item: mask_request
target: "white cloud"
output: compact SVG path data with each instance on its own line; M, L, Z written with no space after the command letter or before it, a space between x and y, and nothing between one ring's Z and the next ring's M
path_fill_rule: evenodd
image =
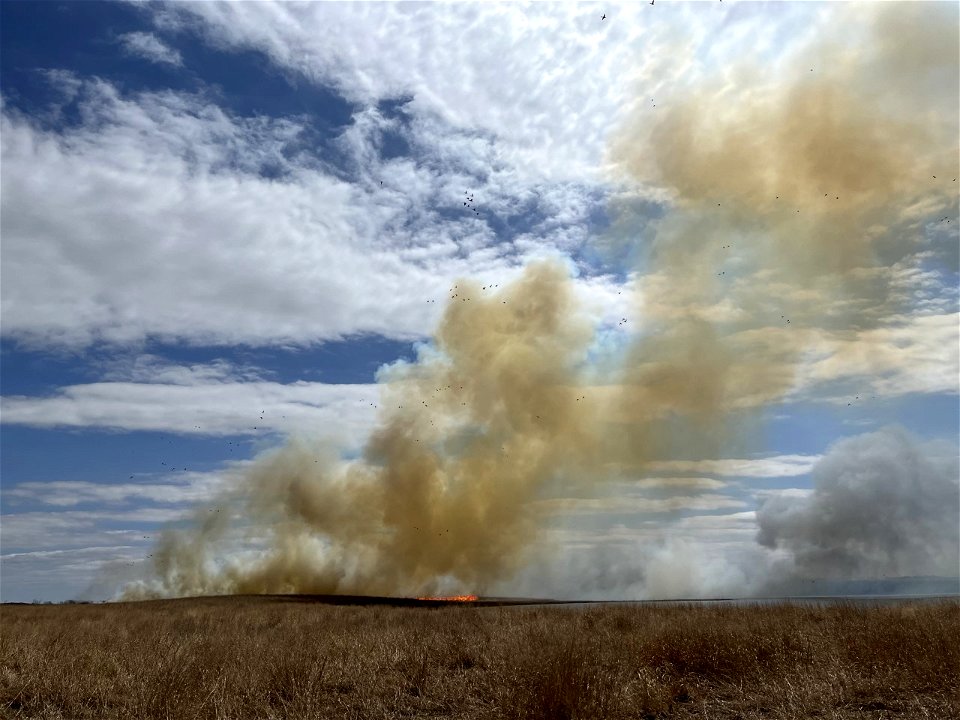
M391 122L367 110L340 141L356 179L352 184L324 170L322 162L304 148L305 119L233 118L200 97L166 92L124 97L104 81L87 81L77 90L83 126L60 135L35 127L21 117L3 113L2 139L4 174L19 181L6 184L1 200L4 243L3 334L37 345L83 345L99 340L123 344L149 337L209 344L308 343L369 333L410 340L428 334L440 314L446 290L459 276L505 282L527 259L566 250L583 241L591 207L598 208L603 199L584 186L550 187L522 182L488 141L436 121L420 119L409 128L409 140L417 145L418 162L401 159L381 163L375 151L381 126ZM492 228L493 217L505 222L518 213L541 223L535 242L501 241ZM474 191L481 215L461 211L464 188ZM555 195L572 211L542 222ZM596 280L583 288L584 293L604 294L612 281ZM282 169L280 180L261 176L265 167Z
M681 491L686 492L702 490L714 490L728 486L727 482L705 477L645 477L637 479L635 485L643 489L662 489L670 491Z
M756 528L756 512L751 510L727 514L721 514L689 516L677 519L676 524L681 527L688 529L701 531L706 530L725 532L739 532L748 531L755 534Z
M546 534L551 543L584 548L597 548L603 546L635 547L643 543L654 545L667 537L713 546L726 545L752 545L757 532L756 514L753 510L728 513L711 512L707 515L677 515L643 519L638 522L632 520L629 526L623 524L591 525L588 529L575 523L578 518L571 519L559 518L560 522L547 530Z
M58 601L93 595L93 599L104 599L110 596L115 589L111 587L105 592L85 592L91 585L92 580L109 569L116 580L135 580L144 564L144 549L125 544L9 553L0 555L0 567L3 575L2 602L30 602L36 599Z
M677 460L653 462L649 466L651 470L663 472L700 473L739 477L789 477L807 475L821 456L813 455L786 454L754 459L724 459L691 461Z
M774 63L785 37L794 43L797 18L827 23L825 13L797 7L763 14L718 7L707 13L679 7L653 13L647 5L617 7L604 22L587 6L436 5L296 5L191 3L158 8L154 19L167 33L200 28L204 40L227 49L252 48L263 51L279 68L336 88L360 105L347 129L334 141L344 165L334 172L310 145L309 118L234 118L202 97L166 92L123 96L111 85L60 72L49 77L78 102L83 125L62 134L46 132L5 111L2 130L4 173L19 180L5 185L2 201L4 245L3 334L37 344L131 343L147 337L213 344L308 343L369 333L410 340L428 335L440 314L445 289L459 276L506 282L527 259L553 253L575 254L591 241L591 220L614 189L605 170L608 134L619 128L631 103L678 92L738 52L728 38L753 38ZM629 315L611 277L579 279L581 293L604 323ZM402 133L414 156L382 160L379 149L386 131ZM921 283L927 298L937 287L932 278L905 267L897 271L905 288ZM383 98L408 98L401 123L375 106ZM703 311L716 320L735 318L740 310L731 299ZM464 189L473 191L482 214L460 213ZM929 370L921 386L942 388L944 371ZM280 179L262 177L263 168L279 169ZM368 53L376 39L390 39Z
M702 495L655 498L635 496L617 496L598 498L553 498L536 502L535 506L539 511L552 515L621 514L673 513L683 511L703 511L745 507L746 503L733 497L715 494L702 494Z
M0 555L0 561L9 561L20 558L22 559L31 558L35 559L74 556L82 554L92 554L103 553L111 555L119 551L127 550L131 549L131 546L122 545L118 546L113 546L91 547L60 550L52 550L8 553Z
M0 534L4 548L27 549L31 551L46 549L61 549L82 546L141 543L150 539L150 531L145 532L140 526L146 525L157 526L188 517L189 511L182 508L161 508L157 507L116 510L78 510L47 512L3 513ZM110 525L126 526L112 529Z
M47 397L6 396L2 397L3 423L43 428L103 428L129 431L142 430L204 435L264 435L270 432L296 432L332 435L351 447L359 446L376 418L379 388L375 385L297 382L288 384L263 381L232 381L210 382L203 371L191 373L189 369L182 369L181 383L163 382L103 382L63 387ZM162 375L168 378L177 371L168 368Z
M105 381L165 384L188 386L227 382L254 382L263 380L268 373L260 368L249 366L240 366L230 361L220 358L208 362L183 365L172 363L159 356L147 353L130 356L121 356L104 361L101 376Z
M591 496L582 487L578 490L567 486L557 487L550 496L539 500L537 506L542 512L553 515L584 515L625 514L638 515L706 511L745 506L741 498L730 494L717 492L734 485L734 493L739 494L736 483L704 477L619 477L615 472L611 478L595 486L596 494ZM658 526L669 519L661 517L654 521Z
M491 132L498 138L498 153L508 164L539 177L582 180L585 173L594 173L602 162L606 135L632 100L640 83L654 87L664 85L690 67L696 43L708 26L723 21L722 10L706 20L703 15L685 11L666 22L646 7L621 6L615 22L601 21L599 8L574 5L527 6L471 4L467 5L207 4L175 5L181 25L201 25L204 37L222 47L261 49L278 66L337 89L354 102L372 106L379 99L409 96L418 114L437 115L449 124Z
M105 505L125 504L135 501L148 501L153 503L168 504L196 503L213 498L224 486L225 479L218 473L185 472L169 478L169 482L157 482L153 479L120 483L99 483L84 481L57 481L23 482L4 490L3 496L8 507L13 507L23 501L39 504L66 507L90 503Z
M778 489L759 489L755 490L751 493L761 504L765 501L772 498L778 498L794 500L803 500L809 498L813 492L813 488L780 488Z
M371 104L382 98L412 97L416 113L436 114L453 125L489 132L497 138L499 157L520 171L544 178L582 180L601 171L607 161L607 137L635 103L649 104L652 96L662 106L701 76L742 57L741 41L772 63L805 38L798 27L812 34L831 19L816 8L794 3L756 14L717 3L708 8L679 4L656 8L640 3L602 7L588 4L538 3L529 5L470 3L413 5L409 4L233 4L194 3L173 5L180 28L199 25L204 38L222 47L261 50L279 67L334 87L356 103ZM171 25L166 7L163 26Z
M798 385L808 392L817 392L818 386L830 382L855 380L860 392L837 395L832 401L839 403L863 400L870 396L893 396L911 393L957 393L960 388L960 313L922 314L895 317L883 326L857 332L849 336L838 336L825 331L812 340L810 353L812 358L802 369Z
M119 36L118 40L127 53L136 56L143 58L151 62L176 66L182 66L182 57L176 49L170 47L154 34L141 32L130 32Z

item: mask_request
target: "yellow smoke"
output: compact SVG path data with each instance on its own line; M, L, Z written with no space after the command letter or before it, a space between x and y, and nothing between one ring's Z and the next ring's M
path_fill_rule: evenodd
M244 478L232 511L239 512L254 532L267 534L268 552L255 560L204 572L225 523L209 520L191 533L171 533L158 550L157 570L166 591L176 594L204 592L431 593L443 579L480 591L495 579L510 575L525 558L520 550L535 543L537 524L530 507L540 489L561 472L580 472L596 441L577 377L593 334L577 310L569 277L558 264L546 263L530 266L518 282L496 294L484 294L476 284L461 281L437 331L433 352L411 365L394 367L382 386L381 421L359 460L345 461L329 455L318 458L316 447L297 440L259 460Z
M128 588L128 596L233 592L297 592L399 594L478 591L509 577L535 553L543 520L537 504L556 484L593 483L613 473L641 472L645 463L680 446L706 453L719 451L734 432L724 424L734 411L761 407L790 393L811 338L825 328L840 336L875 325L897 310L884 269L919 250L918 222L954 201L957 189L957 5L900 4L868 9L860 5L836 11L857 42L849 46L840 32L790 56L795 68L773 74L747 66L732 69L737 90L713 91L715 78L634 113L610 147L623 181L640 188L654 186L671 195L671 210L657 227L635 289L641 326L621 365L600 385L585 378L595 330L578 307L571 279L561 264L532 264L516 282L493 294L468 281L458 281L431 345L414 364L393 366L382 380L381 417L360 459L345 459L302 438L260 458L217 507L202 508L192 529L167 533L156 553L154 583ZM220 542L237 525L251 543L266 547L230 561L218 557Z
M669 192L674 209L658 228L650 254L650 272L642 278L639 296L648 334L638 340L624 369L626 407L665 407L707 424L719 422L732 408L757 406L781 397L793 387L797 366L814 335L827 328L836 338L875 325L899 310L890 267L924 249L920 221L956 202L958 154L958 38L956 5L891 4L878 9L855 6L836 11L837 33L788 57L787 79L748 65L729 69L739 79L734 89L713 77L678 97L659 98L657 106L638 109L611 146L611 159L628 178Z

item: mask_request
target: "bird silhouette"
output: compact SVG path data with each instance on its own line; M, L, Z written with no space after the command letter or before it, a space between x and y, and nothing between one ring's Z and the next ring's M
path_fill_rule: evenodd
M605 20L606 19L606 15L604 14L601 19L601 20Z

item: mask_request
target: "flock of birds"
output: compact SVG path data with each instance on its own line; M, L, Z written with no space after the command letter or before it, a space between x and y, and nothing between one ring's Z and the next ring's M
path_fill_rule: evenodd
M480 212L479 211L474 204L474 197L469 191L465 191L466 199L463 203L463 206L473 211L475 215L479 216Z

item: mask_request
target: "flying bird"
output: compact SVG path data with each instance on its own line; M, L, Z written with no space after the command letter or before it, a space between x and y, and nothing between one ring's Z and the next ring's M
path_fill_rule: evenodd
M606 19L606 15L604 14L601 19L601 20L605 20Z

